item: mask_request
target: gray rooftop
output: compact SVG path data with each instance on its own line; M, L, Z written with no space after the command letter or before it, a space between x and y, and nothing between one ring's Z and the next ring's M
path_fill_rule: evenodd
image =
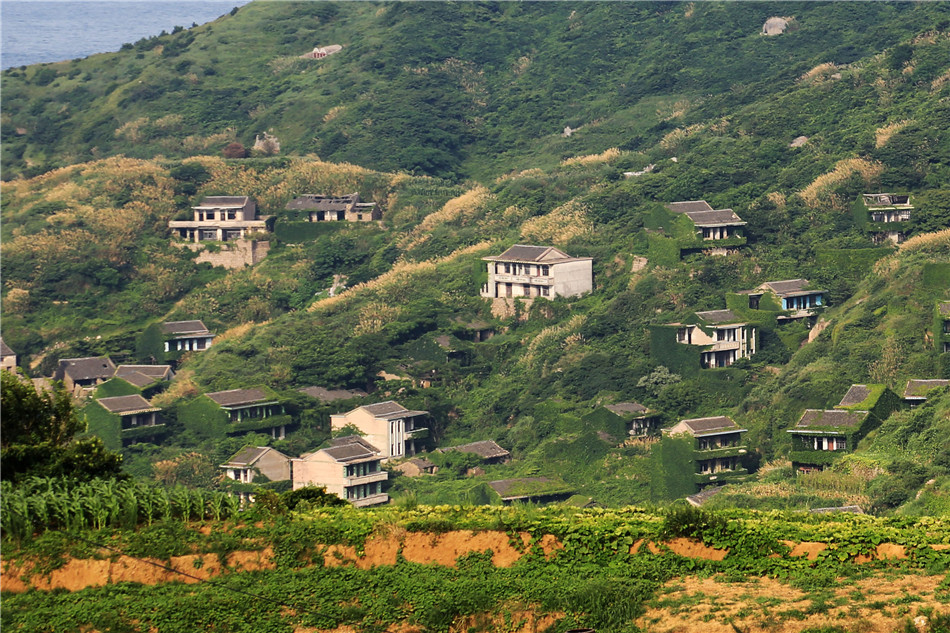
M15 352L0 338L0 356L5 357L10 356L14 356Z
M913 379L908 381L903 396L906 399L910 398L917 399L926 399L928 391L950 385L950 380L944 379Z
M731 209L686 212L687 217L698 227L709 227L722 226L743 225L747 224Z
M584 259L582 258L573 258L562 251L554 247L526 245L513 245L500 255L483 258L487 260L498 261L527 262L556 262L575 259Z
M263 447L247 446L231 457L226 464L222 465L224 467L250 467L268 451L269 447Z
M731 323L740 321L739 317L730 310L726 309L724 310L719 310L696 312L696 316L700 317L704 322L711 323Z
M646 412L649 410L642 405L636 402L625 402L605 406L606 409L620 416L623 416L633 414L641 414Z
M166 322L162 323L161 328L163 333L172 335L181 334L206 334L210 333L201 320L190 320L188 321L180 321Z
M393 401L387 401L365 406L361 407L376 418L385 419L389 419L405 417L412 417L429 413L425 411L411 411Z
M152 406L142 395L135 394L135 395L120 396L103 398L97 400L98 403L111 413L123 415L156 411L161 409Z
M800 429L816 427L857 427L868 415L868 411L828 410L822 410L808 409L804 413L796 425L795 429Z
M112 377L115 373L116 367L108 357L86 357L88 358L65 359L60 359L59 364L59 370L70 377L74 381L78 380L101 379L106 380Z
M379 450L360 436L353 435L340 438L335 438L332 442L330 447L321 449L326 454L338 462L346 462L371 458L379 454Z
M161 380L170 379L172 373L170 365L121 365L116 368L115 377L122 379L137 387L142 388Z
M856 405L863 402L867 399L871 392L870 388L867 385L853 384L837 406L842 407L847 407Z
M439 452L458 452L473 453L484 459L488 459L501 458L510 456L510 452L504 449L492 440L484 440L466 444L438 449Z
M680 424L683 424L691 431L694 436L699 436L707 434L717 433L728 430L742 431L739 426L730 418L726 416L715 416L713 417L699 418L682 420Z
M696 201L681 201L669 203L665 205L670 211L680 213L686 213L702 211L711 211L714 209L704 200L698 200Z
M291 210L311 210L334 211L346 211L359 202L359 195L356 193L340 196L331 196L315 194L303 194L296 197L286 205L286 209Z
M254 404L273 400L262 389L235 389L231 390L210 393L204 394L222 407L229 407Z
M804 290L809 283L807 279L795 279L790 280L766 282L761 285L767 287L780 297L798 294L806 294L820 292L820 290Z

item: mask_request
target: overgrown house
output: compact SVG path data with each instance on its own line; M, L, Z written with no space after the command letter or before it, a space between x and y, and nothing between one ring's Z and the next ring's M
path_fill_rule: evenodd
M900 406L900 398L884 385L858 384L852 386L834 409L826 410L807 409L794 428L787 430L793 440L789 457L795 472L804 473L823 470L831 465L845 452L853 451L861 439L877 426Z
M159 417L160 408L152 406L144 397L137 394L94 399L82 409L87 421L88 431L100 437L108 448L116 449L143 441L153 441L165 432L165 426Z
M414 455L422 448L422 440L428 437L428 428L423 424L429 412L409 410L394 401L386 401L379 403L361 406L342 414L334 414L330 416L331 428L335 431L351 426L357 429L373 447L378 447L382 461Z
M211 346L215 335L211 333L201 320L188 320L184 321L177 321L165 322L161 324L161 329L164 339L164 352L169 353L191 351L203 351Z
M699 489L711 485L719 485L740 480L748 473L741 463L741 457L747 453L747 447L742 442L741 434L747 432L726 416L704 417L706 418L685 419L668 429L663 429L663 434L672 438L679 437L692 438L692 457L695 467L694 483Z
M285 412L283 405L271 390L263 388L237 389L208 393L197 397L179 408L179 418L187 428L202 436L211 437L221 437L251 432L265 433L276 439L285 439L287 430L293 420Z
M939 353L950 353L950 301L944 301L937 304L935 324L935 341L936 347Z
M559 296L569 297L578 296L593 289L592 257L572 257L555 247L524 245L514 245L500 255L484 257L483 261L487 262L488 279L481 289L481 296L490 298L541 297L551 298Z
M211 196L203 199L198 206L193 207L193 220L171 220L168 227L178 236L191 242L215 241L219 242L242 239L250 233L267 231L266 217L258 218L256 202L248 196Z
M290 457L270 447L261 447L249 446L240 450L225 463L220 465L228 479L247 484L262 480L271 481L283 481L290 480L292 475L292 461Z
M675 202L666 204L667 209L676 214L682 214L692 223L694 230L693 240L683 241L680 246L682 251L699 250L713 254L726 254L729 247L745 245L744 228L747 224L731 209L715 209L704 200Z
M912 407L921 404L927 400L929 392L935 389L939 389L945 387L950 386L950 379L913 379L908 381L903 394L903 400Z
M16 370L17 362L17 355L0 337L0 368L12 372Z
M756 351L756 328L743 320L729 309L697 312L691 322L666 324L666 328L675 328L675 343L698 347L699 365L703 368L720 368L732 366L738 359L751 357Z
M302 212L297 214L298 218L310 222L329 222L336 221L359 222L369 222L381 219L381 212L378 205L374 202L361 202L358 192L341 196L331 196L315 194L304 194L296 197L285 206L288 211Z
M73 392L78 388L90 389L112 378L115 374L116 368L110 358L104 357L91 357L67 359L60 359L57 367L53 375L53 379L62 381L68 391Z
M293 490L309 486L324 486L326 491L348 501L356 507L363 507L388 503L389 497L383 490L383 484L388 478L388 472L380 468L383 458L379 450L364 438L357 436L347 436L332 440L330 446L292 460Z
M793 279L789 280L765 282L753 290L743 291L736 294L748 296L748 308L753 310L780 311L785 313L775 317L780 321L803 319L815 316L825 304L824 290L810 288L810 283L805 279Z
M906 194L882 193L862 194L857 207L857 215L856 220L870 235L873 242L879 244L889 241L895 244L901 243L905 239L914 208L910 201L910 196Z

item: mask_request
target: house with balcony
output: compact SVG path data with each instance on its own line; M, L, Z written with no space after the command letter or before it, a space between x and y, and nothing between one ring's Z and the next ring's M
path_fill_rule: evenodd
M389 503L389 496L383 490L383 482L388 481L388 473L380 467L384 459L380 451L365 438L358 436L348 436L333 439L330 446L292 460L292 478L294 490L308 486L324 486L326 491L348 501L356 507L364 507Z
M92 399L82 410L87 422L87 427L89 432L100 437L108 448L115 450L125 446L145 441L153 442L165 434L166 428L159 415L161 409L153 406L140 394Z
M739 427L731 418L725 416L708 417L682 420L672 427L663 431L664 437L689 439L692 448L693 482L697 491L708 486L740 481L748 474L742 463L742 456L747 453L747 447L742 442L742 434L747 430Z
M927 400L929 391L950 386L950 380L946 379L913 379L908 381L903 394L903 401L912 407L921 404Z
M481 296L488 298L515 298L532 299L538 297L552 298L560 296L575 297L593 290L592 257L571 257L559 249L547 246L514 245L500 255L484 257L483 261L487 262L488 280L481 288Z
M743 291L736 294L745 296L749 310L777 311L781 312L776 318L781 321L804 319L816 316L825 304L825 290L809 288L810 284L807 279L794 279L789 280L765 282L753 290Z
M421 450L429 433L426 421L429 412L409 410L394 401L387 401L379 403L361 406L343 414L334 414L330 416L331 428L335 431L351 426L359 430L371 445L379 448L381 459L385 461L415 455Z
M268 482L291 480L292 470L292 461L290 457L270 447L263 447L247 446L236 453L225 464L221 464L220 468L224 469L226 478L245 484Z
M91 389L113 377L117 369L109 357L91 357L67 359L60 359L52 379L62 381L68 391L74 392L78 389Z
M863 194L854 206L856 223L870 233L872 241L879 244L890 241L895 244L901 243L905 238L909 228L914 208L908 194L881 193Z
M335 221L358 222L369 222L381 219L381 212L378 204L374 202L361 202L358 192L341 196L334 196L315 194L303 194L296 197L286 205L286 209L296 213L290 214L293 220L312 222L330 222Z
M169 227L175 235L188 241L197 243L208 241L222 242L243 239L250 233L267 231L267 217L258 217L256 202L248 196L210 196L203 199L198 206L193 207L193 220L173 220L169 222Z
M190 430L203 437L215 437L220 438L252 432L269 434L273 439L285 439L287 430L292 425L292 419L286 412L283 405L273 391L265 387L246 389L235 389L204 394L199 396L179 407L179 420Z
M665 203L662 207L658 205L646 214L644 223L650 248L649 260L655 263L672 264L685 254L702 252L711 255L725 255L746 244L747 240L744 234L746 223L731 209L715 209L704 200Z
M674 371L692 374L699 368L706 369L731 367L738 359L751 357L756 351L756 327L742 319L729 309L697 312L685 322L671 323L652 327L651 355L660 363ZM692 353L669 348L676 345L690 346Z

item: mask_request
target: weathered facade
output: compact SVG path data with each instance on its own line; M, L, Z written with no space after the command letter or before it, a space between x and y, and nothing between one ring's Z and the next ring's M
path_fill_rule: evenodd
M805 279L793 279L789 280L766 282L760 285L754 290L744 291L737 294L748 295L748 308L756 310L769 310L776 306L780 311L788 313L777 316L778 321L809 318L816 315L825 304L825 290L809 288L809 282Z
M211 333L201 320L182 321L167 322L161 323L161 329L165 338L164 347L164 352L202 351L210 347L216 334Z
M374 404L361 406L346 413L330 415L331 426L333 430L339 430L349 425L358 429L372 446L379 448L382 461L415 455L421 447L421 441L428 436L428 428L423 426L428 411L410 411L392 400Z
M914 208L908 194L880 193L873 194L862 194L860 201L863 205L858 220L870 234L872 240L876 243L884 243L889 241L895 244L901 243L905 239Z
M592 258L582 257L572 257L555 247L514 245L500 255L482 258L487 262L488 280L481 288L481 296L489 298L529 298L542 297L551 298L559 296L571 297L590 292L593 288Z
M697 323L672 323L667 326L676 328L676 342L680 344L700 346L700 364L702 368L716 368L729 367L739 359L751 357L756 351L756 330L754 326L742 321L730 310L696 312Z
M747 447L742 444L741 434L747 432L726 416L704 417L706 418L685 419L668 429L663 430L664 435L671 437L684 436L691 438L693 442L693 459L695 466L695 475L694 482L698 488L741 480L748 473L742 464L742 456L747 453Z
M382 457L380 451L365 439L358 436L349 436L334 439L331 446L302 456L293 460L292 473L294 490L308 486L324 486L326 491L348 501L356 507L362 507L389 503L389 496L383 490L383 484L388 478L388 473L381 468Z
M169 228L178 236L191 242L215 241L219 242L243 239L251 232L267 232L266 217L258 218L256 202L247 196L212 196L204 198L198 206L192 207L194 215L193 220L174 220L169 222Z
M292 473L292 459L273 448L248 446L239 451L224 464L220 465L229 479L243 483L253 483L255 479L265 478L270 481L285 481L291 479Z
M90 389L112 378L115 374L116 368L109 357L85 357L87 358L60 359L52 379L62 381L68 391L74 391L78 388Z
M286 205L286 210L304 212L299 219L311 222L345 221L350 222L369 222L381 219L381 211L378 204L374 202L361 202L358 192L342 196L331 196L315 194L304 194L296 197Z

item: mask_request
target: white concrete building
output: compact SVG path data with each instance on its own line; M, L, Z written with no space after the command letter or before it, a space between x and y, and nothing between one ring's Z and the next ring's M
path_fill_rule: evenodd
M557 296L574 297L593 290L592 257L572 257L554 247L522 245L514 245L500 255L485 257L488 269L488 281L481 287L481 296L489 298L522 297L526 298L543 297L553 298Z

